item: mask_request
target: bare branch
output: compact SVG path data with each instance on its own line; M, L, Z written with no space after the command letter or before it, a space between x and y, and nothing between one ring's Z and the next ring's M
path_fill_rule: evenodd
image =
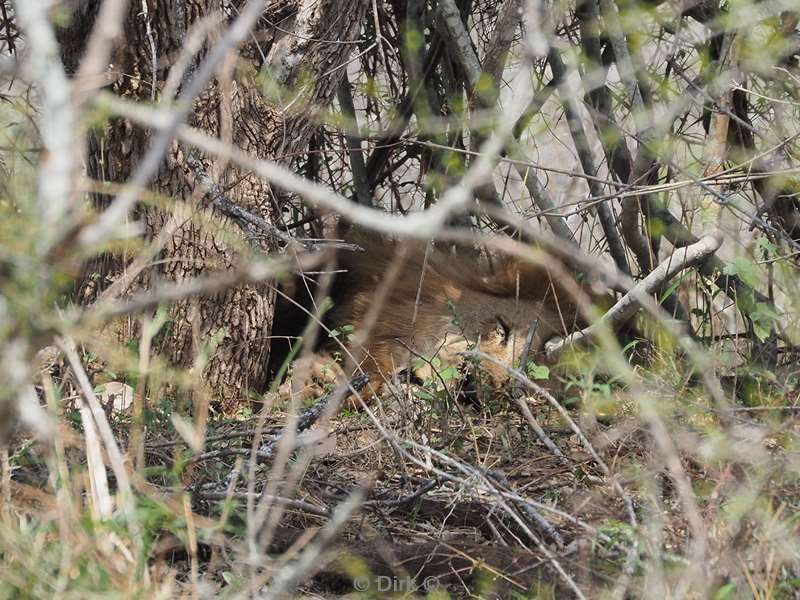
M548 342L546 349L548 360L556 360L566 347L593 338L602 327L613 327L626 321L638 308L641 298L653 294L678 273L685 268L695 265L705 260L717 250L721 244L721 238L717 236L705 236L696 243L677 250L628 292L605 313L600 321L580 331L555 341Z
M722 53L718 67L721 76L714 79L719 89L712 92L718 106L721 110L712 115L707 138L707 142L703 151L704 177L713 176L722 171L728 153L727 148L728 132L730 121L729 115L732 104L732 87L735 83L735 76L733 71L737 68L739 45L736 38L736 31L725 33L722 48ZM715 198L705 193L699 203L705 231L713 231L719 227L722 208Z
M301 580L314 572L319 566L319 560L321 556L354 513L361 506L367 490L363 488L356 491L335 509L329 521L315 538L313 543L292 563L282 568L275 576L269 588L263 596L264 599L283 600L298 584Z
M254 261L245 261L236 269L219 272L206 276L165 284L152 290L140 292L127 302L100 302L89 312L83 316L89 320L98 319L102 321L129 314L139 313L156 308L160 305L176 302L188 298L212 295L244 283L259 283L285 275L294 269L309 270L319 264L320 254L315 255L303 255L291 258L273 259Z
M490 77L496 88L500 86L509 51L522 17L522 0L504 0L497 17L493 34L483 59L482 70Z
M454 53L465 73L470 86L474 87L481 75L481 66L472 46L471 40L462 20L461 13L454 0L440 0L437 4L437 24L442 35L454 49Z
M355 192L355 196L359 203L366 206L372 206L366 169L361 142L361 137L353 133L347 133L345 137L348 147L348 151L353 179L353 185ZM358 127L350 82L346 72L342 77L337 90L337 96L342 112L352 123L352 128L357 131Z
M75 170L74 157L74 118L71 100L71 88L60 59L59 47L49 21L49 12L52 2L20 0L15 3L18 20L27 37L27 71L37 85L41 96L41 138L45 150L41 157L38 175L38 194L39 210L42 217L40 246L45 250L68 230L63 224L69 219L70 213L77 209L73 204L72 178Z
M573 91L567 88L567 69L557 49L551 47L547 58L557 84L575 148L584 173L588 176L587 181L591 194L596 197L603 196L602 190L596 179L597 172L589 143L581 119L578 106ZM612 209L608 202L600 202L595 206L602 226L611 255L620 270L630 274L625 249L616 226L616 220Z
M464 177L444 194L439 202L426 211L405 216L389 215L382 211L358 205L322 186L297 175L287 168L271 161L257 159L244 152L185 125L176 127L180 139L209 153L238 163L281 188L301 195L314 206L334 210L347 220L383 233L398 234L419 239L427 239L439 232L451 216L468 210L474 202L473 190L489 178L502 148L510 135L513 124L510 118L500 120L497 129L481 148L480 156L472 165ZM98 105L123 115L144 125L158 129L171 128L175 119L173 114L130 103L108 94L103 94L98 99Z
M453 0L447 0L439 5L439 14L442 18L457 57L468 79L467 84L474 89L480 76L480 67L469 37ZM540 183L536 174L531 172L527 168L515 163L517 169L538 208L545 213L545 217L554 232L560 237L567 240L572 240L572 233L567 225L566 220L555 212L556 206L549 194ZM518 161L530 162L520 144L515 140L510 140L506 146L508 154L514 159ZM514 133L516 137L523 132L517 123L514 128Z

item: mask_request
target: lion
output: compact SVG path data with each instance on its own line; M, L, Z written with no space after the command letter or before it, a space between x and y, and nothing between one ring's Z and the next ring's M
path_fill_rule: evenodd
M334 307L322 318L325 330L305 366L313 381L330 383L342 375L367 374L372 392L378 393L393 374L407 369L423 380L431 376L433 368L461 367L468 356L481 359L481 368L492 387L499 388L509 380L509 369L518 367L523 351L534 361L548 339L574 330L581 322L573 295L548 269L513 259L484 256L470 248L454 248L445 244L398 241L365 232L352 232L345 239L355 250L338 250L336 276L329 293ZM297 298L279 299L273 334L278 343L298 336L286 326L297 320L298 310L309 311L316 281L307 279L300 285L291 286ZM271 361L273 373L288 353L273 344Z

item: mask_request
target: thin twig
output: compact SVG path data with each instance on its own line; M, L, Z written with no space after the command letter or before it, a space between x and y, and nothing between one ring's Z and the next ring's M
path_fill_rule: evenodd
M304 578L311 574L317 568L319 557L335 538L363 501L366 492L363 488L353 493L349 498L335 509L329 521L315 538L313 543L305 549L299 558L292 563L283 567L275 576L270 586L262 598L266 600L282 600Z

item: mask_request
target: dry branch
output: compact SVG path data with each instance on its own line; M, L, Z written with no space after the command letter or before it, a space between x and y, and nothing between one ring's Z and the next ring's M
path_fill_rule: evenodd
M495 28L483 59L482 71L487 74L497 90L499 90L507 61L507 56L522 18L522 0L504 0L495 21Z
M350 81L345 72L337 89L337 97L341 109L344 116L351 121L349 129L345 136L353 179L353 185L356 199L361 205L371 206L372 202L368 182L368 177L362 147L362 138L357 134L358 126Z
M75 78L75 102L78 108L94 94L98 88L104 87L108 82L107 73L113 48L123 34L123 26L125 15L129 0L104 0L98 14L82 60Z
M448 0L439 4L439 13L443 20L448 35L452 42L452 50L455 54L464 71L466 79L465 83L470 89L474 89L477 84L481 74L479 62L470 42L470 38L459 13L452 0ZM538 208L543 212L548 223L556 235L566 240L571 240L573 235L567 224L565 219L556 212L556 205L545 188L540 184L537 174L516 162L514 164ZM516 160L531 163L517 139L511 139L506 142L505 149L509 156ZM522 134L522 129L519 122L514 126L513 133L515 138ZM528 114L530 110L526 110L524 117Z
M442 35L448 42L466 75L467 82L473 91L482 73L480 63L473 49L471 39L465 28L460 11L454 0L440 0L437 4L437 24Z
M587 181L591 195L595 197L603 196L602 188L596 180L597 170L588 139L581 118L574 92L567 87L567 68L557 48L551 48L547 58L554 76L564 110L568 123L574 146L584 173L587 177ZM611 255L621 272L630 273L626 252L617 228L615 215L609 202L598 202L595 206Z
M556 360L566 347L591 339L604 328L618 326L630 318L638 308L643 297L651 295L656 292L678 273L684 269L702 262L714 253L721 244L721 238L716 236L705 236L696 243L677 250L629 291L607 311L599 321L584 329L559 340L548 342L546 349L548 360Z
M302 554L293 562L278 571L266 592L262 597L266 600L268 599L281 600L297 586L299 582L313 574L320 568L319 559L323 552L334 542L335 538L364 500L365 490L363 489L355 492L345 501L335 509L329 521L315 538L312 544L305 548Z
M41 139L45 150L39 163L38 180L38 195L43 251L59 240L68 230L64 223L77 216L69 213L75 211L72 179L76 166L74 162L75 152L74 117L71 96L71 87L60 59L59 47L49 21L50 1L19 0L15 3L18 20L27 37L26 45L28 49L27 72L38 87L41 98Z
M500 120L497 129L481 148L480 157L475 161L462 179L445 193L437 204L425 211L402 216L391 215L379 210L358 205L320 184L315 183L295 174L289 169L272 161L257 159L237 148L213 138L198 130L185 125L177 127L177 135L181 140L206 152L227 160L232 160L285 190L299 194L315 207L324 207L336 212L349 221L377 231L389 234L398 234L419 239L428 239L441 230L451 216L467 211L474 205L474 190L489 178L499 154L510 134L513 124L510 119ZM127 102L111 95L103 94L98 99L98 105L147 126L157 129L170 129L175 118L173 113L151 109L138 104Z

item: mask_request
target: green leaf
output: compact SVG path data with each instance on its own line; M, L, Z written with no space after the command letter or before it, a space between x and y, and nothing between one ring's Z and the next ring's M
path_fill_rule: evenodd
M761 280L758 268L750 259L743 257L735 257L731 262L727 264L723 270L723 274L737 276L747 285L752 288L757 288Z
M450 366L439 372L439 376L441 377L442 381L446 383L456 378L457 374L457 370L454 366Z
M344 334L344 338L351 341L354 336L351 334L354 330L354 326L347 324L341 326L337 328L332 329L329 334L329 338L337 338Z
M529 362L526 369L528 377L533 380L545 380L549 378L550 372L549 368L545 365L538 365L534 362Z
M410 28L406 30L405 43L407 50L412 53L415 53L423 47L425 42L424 35L416 29Z
M672 295L679 285L688 277L688 273L683 273L680 277L676 279L674 283L669 286L662 294L659 300L659 303L663 303L668 297Z
M431 393L423 389L418 389L416 393L417 393L417 395L420 399L429 401L433 401L435 398Z
M492 77L486 73L482 73L475 85L475 90L481 98L491 100L495 98L497 94L497 90Z
M610 384L606 383L596 383L594 386L594 390L600 393L602 396L607 398L611 396L611 388Z
M769 240L767 237L762 237L758 239L756 244L758 248L765 252L769 254L776 254L778 249L776 245Z
M769 337L779 316L777 312L769 304L761 302L756 304L753 310L749 312L749 317L751 318L756 336L763 342Z
M661 219L657 218L649 219L647 223L648 233L650 237L659 237L663 235L666 231L666 225Z
M736 594L737 588L735 583L727 583L719 588L714 594L713 597L714 600L725 600L729 598L735 598Z

